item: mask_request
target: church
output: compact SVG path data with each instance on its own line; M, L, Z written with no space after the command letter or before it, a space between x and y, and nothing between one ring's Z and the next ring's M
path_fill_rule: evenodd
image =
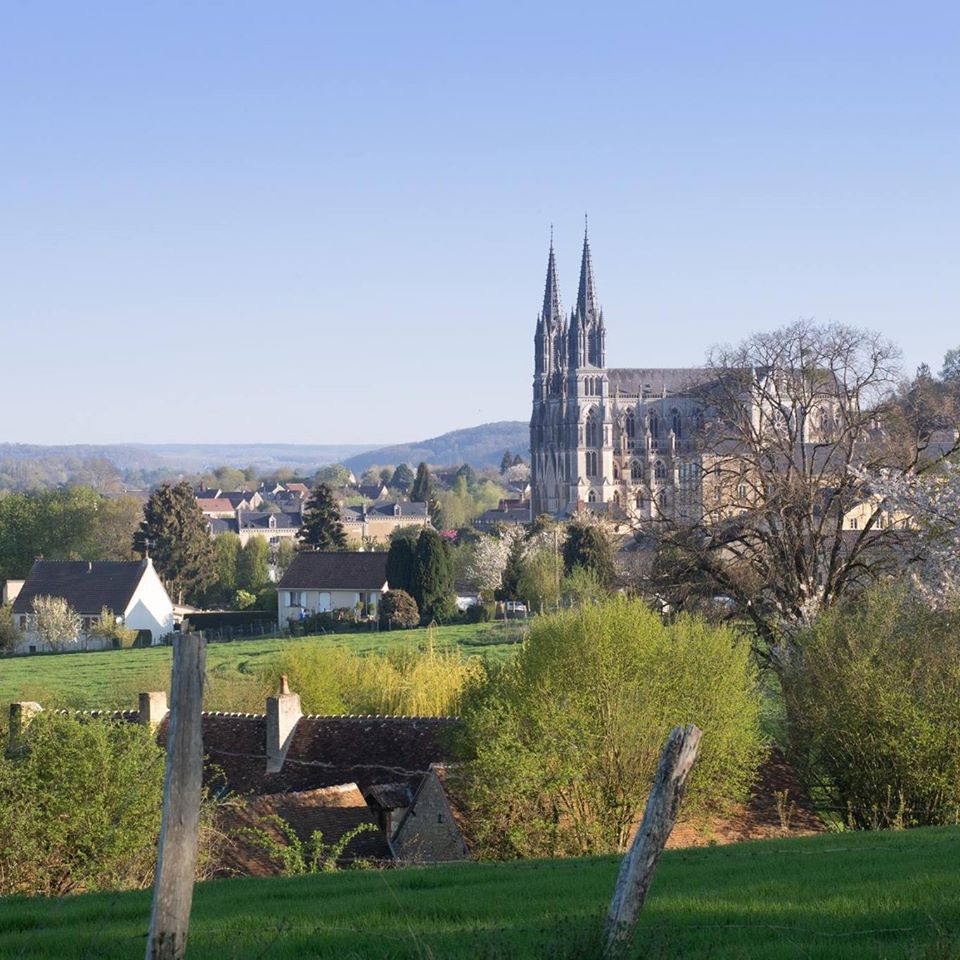
M562 308L553 242L551 237L543 304L536 323L531 440L532 514L572 515L586 508L641 521L665 515L695 521L701 511L702 459L695 439L702 425L702 402L695 393L711 376L707 369L639 368L607 367L605 319L598 300L588 237L585 231L576 304L568 319Z

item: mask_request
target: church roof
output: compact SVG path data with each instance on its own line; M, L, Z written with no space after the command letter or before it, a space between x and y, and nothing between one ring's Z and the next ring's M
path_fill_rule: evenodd
M714 380L716 376L715 372L705 368L607 368L607 374L610 394L614 395L618 390L621 394L657 397L664 393L668 395L682 395L687 391Z

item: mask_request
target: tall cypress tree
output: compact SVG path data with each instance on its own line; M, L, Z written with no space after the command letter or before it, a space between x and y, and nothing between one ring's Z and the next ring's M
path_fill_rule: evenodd
M567 536L563 549L564 572L569 575L575 566L581 566L593 572L602 586L609 588L613 583L616 575L612 545L606 535L598 526L574 522L568 525Z
M416 549L414 595L421 613L426 621L435 619L452 597L454 587L453 576L449 563L447 545L435 530L424 529L419 536Z
M318 550L328 551L346 548L347 538L340 517L339 510L329 486L324 483L318 483L304 507L301 526L298 532L299 538L306 544Z
M410 500L413 502L421 502L429 504L432 498L432 488L429 470L425 462L421 462L418 467L416 474L410 493Z
M198 600L203 591L216 578L216 561L208 526L189 484L182 481L176 485L164 484L152 493L144 508L144 518L134 536L133 546L135 550L150 556L159 575L174 598L179 602Z
M415 575L416 547L416 541L409 536L399 535L391 538L386 564L386 572L387 582L391 590L403 590L416 598Z

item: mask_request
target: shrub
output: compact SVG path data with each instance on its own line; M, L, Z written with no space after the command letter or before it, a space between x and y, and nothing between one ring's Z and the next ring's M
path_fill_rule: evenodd
M233 608L241 611L253 608L256 603L257 598L255 594L247 590L241 589L236 591L233 597Z
M406 628L416 627L420 621L420 614L415 600L407 591L399 589L392 589L385 592L382 597L379 610L380 620L383 626Z
M465 725L457 747L463 760L459 785L470 812L471 831L481 855L491 857L550 856L611 851L623 848L642 810L664 740L673 725L694 722L704 731L700 756L690 780L685 809L694 812L715 811L744 798L754 777L760 753L758 692L747 644L727 627L712 627L699 620L681 617L669 626L640 602L618 599L536 619L516 660L499 669L487 668L486 676L468 690L461 713Z
M14 621L13 617L11 604L0 606L0 653L9 652L13 651L22 638L21 632Z
M825 612L800 639L800 655L782 677L788 719L791 756L804 779L850 827L869 828L956 822L960 810L960 614L934 611L900 591L877 587L858 600Z
M23 749L15 756L0 755L0 895L33 894L57 896L76 891L146 886L151 882L162 798L164 755L147 729L136 724L93 721L80 723L70 717L42 713L31 721L22 739Z
M466 608L465 615L465 620L469 623L476 623L487 622L492 619L492 613L491 606L484 603L477 603Z
M126 649L133 647L137 639L138 631L124 626L118 622L115 614L108 607L102 607L99 620L91 628L89 632L90 636L101 638L112 642L113 647Z
M82 626L81 618L64 598L52 596L38 596L33 601L33 628L40 639L48 644L52 650L62 651L70 647L77 648Z

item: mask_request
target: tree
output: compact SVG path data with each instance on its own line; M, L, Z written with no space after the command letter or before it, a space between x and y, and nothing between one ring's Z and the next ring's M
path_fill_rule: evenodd
M760 702L749 646L730 630L684 616L669 625L640 602L617 599L533 620L528 636L512 663L498 671L489 669L484 681L469 690L459 713L463 719L457 789L466 802L472 839L484 858L551 857L623 850L642 811L664 739L672 726L693 721L704 731L701 755L690 779L685 811L712 814L744 799L753 780L760 755Z
M277 545L274 558L274 563L278 580L282 577L292 562L296 554L296 542L290 539L282 539Z
M214 581L216 574L216 563L208 526L191 488L185 481L175 485L163 484L153 492L144 508L144 518L134 538L134 549L144 555L150 556L157 571L172 596L179 602L190 602L201 597L206 587Z
M415 475L407 463L401 463L395 469L388 485L392 491L408 494L414 481Z
M12 604L6 604L0 607L0 653L8 653L13 651L22 639L22 634L14 620L12 612Z
M448 615L454 587L447 556L447 545L435 530L423 529L420 534L417 543L414 571L413 595L423 618L427 620L442 619Z
M389 468L384 468L379 471L378 478L379 482L384 485L388 485L393 475L393 471Z
M236 534L231 532L225 532L216 537L213 544L215 557L216 579L224 594L229 595L236 590L238 582L238 564L241 547L240 537Z
M416 627L420 621L420 614L415 600L409 593L401 589L390 589L383 594L379 610L380 621L382 625L389 627L408 628Z
M89 631L90 636L96 637L113 645L114 647L124 649L133 647L138 635L137 631L123 625L112 610L105 606L101 610L99 618Z
M237 561L237 573L236 584L239 589L254 594L269 582L269 546L265 538L261 536L252 536L241 549Z
M340 517L339 509L334 499L331 489L324 483L318 483L305 506L301 525L298 535L301 541L315 549L327 551L345 549L347 542L347 538Z
M399 528L391 538L386 564L386 577L390 590L404 591L413 595L416 590L415 586L416 578L416 538L415 531L411 528Z
M912 559L909 534L899 525L885 523L886 507L872 494L870 477L885 468L904 475L929 466L923 459L928 440L894 392L899 377L898 350L878 334L842 326L801 321L777 332L755 335L734 348L717 348L710 356L711 381L705 393L700 488L703 514L696 518L659 517L654 534L663 560L648 584L651 592L672 602L696 582L705 596L728 597L732 615L750 620L760 639L758 650L779 670L794 652L794 637L834 603L895 571ZM855 529L847 519L859 510Z
M503 455L500 466L500 473L504 475L511 466L512 466L513 462L512 456L509 450L506 450Z
M607 534L597 523L575 522L568 525L566 538L563 548L564 571L569 576L576 567L581 567L592 572L603 588L612 587L616 573L614 565L612 544Z
M940 374L941 379L947 381L960 381L960 347L948 350L944 357L943 364Z
M331 487L341 487L345 486L350 482L351 474L350 470L342 464L333 464L319 469L314 476L314 480L316 484L324 483Z
M515 528L496 536L482 535L472 547L472 555L467 565L466 578L477 586L479 590L491 595L501 587L509 555L515 539L522 538L522 529Z
M432 485L429 470L426 463L422 462L418 466L416 474L410 493L410 500L413 502L421 502L429 504L432 500Z
M511 541L501 578L501 584L494 597L498 600L517 600L522 599L520 593L520 581L523 574L523 562L526 550L526 545L522 535L515 535Z
M61 651L78 644L82 626L82 619L63 597L39 596L32 601L33 612L31 621L32 629L42 641L49 645L52 650Z
M543 612L547 607L556 607L559 601L559 563L552 546L544 544L526 551L521 566L521 571L516 591L530 606Z

